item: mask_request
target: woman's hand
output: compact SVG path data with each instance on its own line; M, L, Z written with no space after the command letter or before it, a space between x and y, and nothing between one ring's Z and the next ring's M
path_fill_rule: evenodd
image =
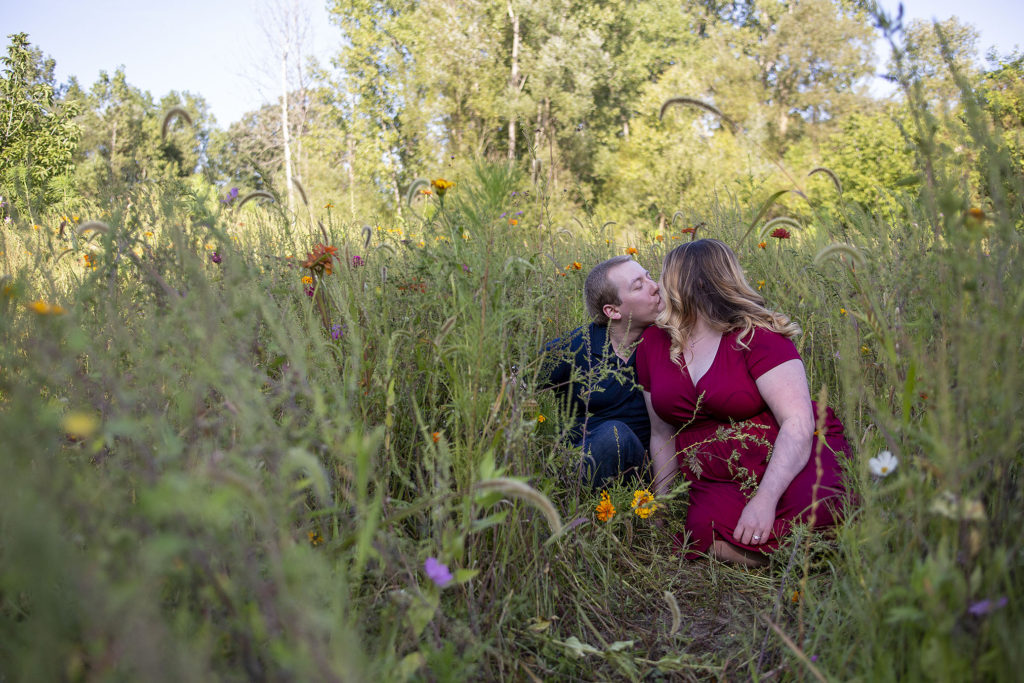
M755 495L744 507L733 533L733 537L742 544L755 546L764 544L769 538L772 532L776 513L776 503L767 497Z

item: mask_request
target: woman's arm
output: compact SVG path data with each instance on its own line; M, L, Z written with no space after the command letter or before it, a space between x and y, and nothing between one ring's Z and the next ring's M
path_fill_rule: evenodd
M810 456L814 426L814 420L804 366L798 358L785 362L768 371L756 380L758 389L780 426L779 431L767 469L754 496L746 505L739 519L733 535L739 542L751 545L760 545L767 541L772 531L778 501L795 477L805 466Z
M650 451L654 470L653 475L653 486L655 495L664 495L670 491L672 482L678 471L674 443L674 431L671 425L660 418L653 408L650 393L644 390L644 397L651 426L651 432Z

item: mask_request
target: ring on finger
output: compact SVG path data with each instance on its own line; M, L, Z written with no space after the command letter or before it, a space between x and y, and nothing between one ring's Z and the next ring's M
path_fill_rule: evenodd
M760 540L761 537L758 535L754 535L752 536L753 540Z

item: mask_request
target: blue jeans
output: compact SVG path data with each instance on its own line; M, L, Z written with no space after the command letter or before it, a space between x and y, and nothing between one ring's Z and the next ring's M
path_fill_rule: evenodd
M610 481L622 475L641 476L646 457L646 448L632 430L621 421L611 420L602 423L592 430L588 430L585 436L577 445L581 446L584 455L580 470L583 483L597 489L607 486Z

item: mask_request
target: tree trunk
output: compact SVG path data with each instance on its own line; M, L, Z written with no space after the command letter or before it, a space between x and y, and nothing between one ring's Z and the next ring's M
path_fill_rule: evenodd
M289 212L294 216L295 212L290 143L289 138L288 107L287 72L287 49L282 52L282 67L281 71L282 87L281 121L283 137L286 182Z
M519 63L520 26L518 14L516 15L510 1L508 5L508 13L512 23L513 40L512 46L511 69L509 83L510 87L510 98L515 98L518 94L520 82ZM514 111L510 116L508 131L508 160L515 161L516 119Z

